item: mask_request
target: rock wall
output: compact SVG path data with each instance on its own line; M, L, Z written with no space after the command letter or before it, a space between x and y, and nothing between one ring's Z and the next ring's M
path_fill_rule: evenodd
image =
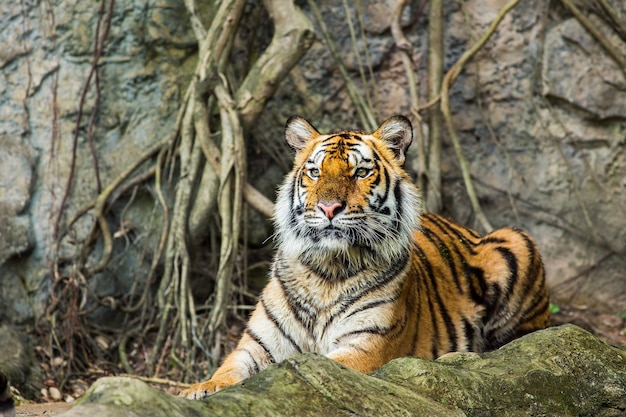
M52 281L51 261L55 238L72 215L97 195L98 189L111 181L152 144L172 132L176 113L198 53L183 0L115 1L97 75L91 71L95 48L107 25L108 9L100 10L100 3L58 0L43 3L27 0L3 5L0 11L0 165L0 319L25 324L41 313ZM626 81L624 71L558 2L521 1L455 83L451 93L452 112L484 211L494 226L516 225L526 229L538 240L546 262L549 284L555 298L618 312L626 306L626 159L624 152L626 133ZM316 43L280 89L247 139L250 151L249 180L270 198L291 160L282 139L282 126L288 115L301 114L323 131L341 128L361 128L341 76L320 34ZM397 113L410 114L405 72L388 27L394 0L361 1L362 10L344 8L344 1L324 0L318 5L353 81L366 92L378 121ZM150 184L138 188L133 202L122 200L108 216L112 230L133 230L116 238L113 265L88 285L100 295L121 295L131 284L136 271L147 266L149 251L133 243L157 241L154 234L160 221ZM446 70L486 30L505 0L471 1L446 4L445 23ZM474 220L449 137L445 134L442 165L445 213L472 226ZM427 13L421 2L413 2L403 13L403 29L411 42L421 98L425 102ZM271 233L271 224L254 212L248 218L251 244L260 245ZM626 47L608 20L596 11L585 10L594 24L625 55ZM82 239L95 219L87 217L74 227L77 241ZM59 250L62 257L77 250L68 242ZM625 5L616 0L610 2L623 17L626 13ZM64 198L71 170L74 180L66 202ZM351 39L348 21L355 26L356 44ZM267 149L283 149L272 160ZM270 36L271 30L263 25L259 36ZM417 158L414 153L408 169L415 170ZM63 202L65 209L57 227L58 212ZM89 118L97 110L92 128Z
M171 131L182 93L193 70L197 49L183 1L115 1L96 76L93 70L95 39L102 39L107 25L108 9L100 10L100 2L64 1L9 2L0 8L0 24L3 48L0 52L0 227L0 275L3 286L0 296L0 319L20 323L28 322L41 312L52 281L52 261L56 236L63 232L68 220L143 153L146 148L162 139ZM131 284L134 274L143 264L142 251L119 238L116 243L118 255L127 251L128 256L91 285L102 295L117 295ZM149 239L151 219L157 224L160 220L153 203L145 203L151 189L139 187L134 205L122 213L127 201L123 201L112 216L112 227L118 227L125 222L132 224L135 233L133 240ZM82 240L95 220L91 217L72 228L77 240ZM77 249L70 242L60 249L60 258L75 253ZM72 176L71 191L64 197ZM90 120L95 110L96 115L92 128ZM63 204L64 210L60 219L57 214Z

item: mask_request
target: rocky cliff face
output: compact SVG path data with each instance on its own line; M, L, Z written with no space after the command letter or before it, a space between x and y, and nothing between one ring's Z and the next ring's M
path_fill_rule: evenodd
M0 11L3 45L0 51L0 195L0 319L23 323L33 321L48 296L55 239L75 213L150 146L172 131L176 112L197 56L197 49L183 0L116 1L111 12L97 3L68 0L7 2ZM538 240L546 262L549 284L556 299L570 299L579 304L598 305L616 312L626 304L626 218L623 214L626 203L626 81L623 67L561 6L539 0L523 1L506 17L490 41L468 65L451 90L452 113L484 210L494 226L516 225L526 229ZM281 88L247 139L251 155L261 155L249 163L249 180L273 200L273 191L289 163L290 155L268 162L267 149L283 146L282 125L288 116L300 113L323 130L360 127L343 81L320 35L316 43ZM405 72L389 31L389 16L395 2L385 0L362 2L362 9L344 9L344 2L330 0L320 3L322 14L353 81L366 92L377 119L410 112ZM161 221L149 184L115 206L108 218L113 229L120 231L115 242L115 264L88 284L101 296L123 294L131 284L128 277L148 264L150 251L125 241L156 241L154 225ZM446 70L480 36L505 2L474 0L446 6ZM446 134L442 162L445 212L471 226L474 220L462 182L459 166ZM403 28L411 43L421 96L425 102L426 10L415 1L403 14ZM592 22L617 50L626 56L626 47L617 25L597 10L585 10ZM252 212L249 240L258 245L272 232L269 224ZM94 219L84 219L72 228L77 240L83 239ZM353 45L347 17L356 25L363 24ZM61 258L78 250L66 241L60 249ZM609 1L622 18L626 13L623 3ZM95 75L94 53L102 54ZM414 154L408 168L415 170L418 157ZM266 28L257 32L264 37L272 31ZM98 46L107 29L106 42ZM65 196L71 175L71 191Z

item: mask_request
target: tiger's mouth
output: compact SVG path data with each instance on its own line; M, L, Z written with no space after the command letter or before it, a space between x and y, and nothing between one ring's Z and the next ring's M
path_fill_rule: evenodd
M353 239L350 233L331 224L323 229L312 230L311 237L314 242L319 242L325 239L340 241L346 241L349 243L353 243Z
M367 222L363 215L354 215L346 216L342 215L329 219L316 216L304 217L304 221L300 223L300 236L308 241L310 249L327 250L338 250L342 252L354 248L372 249L387 245L397 237L395 232L400 232L386 224L384 220L373 216Z

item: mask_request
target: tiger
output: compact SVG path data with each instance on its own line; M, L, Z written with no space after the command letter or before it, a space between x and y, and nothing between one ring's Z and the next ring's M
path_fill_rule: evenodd
M304 118L295 116L288 119L285 128L285 140L295 152L294 166L278 190L274 216L277 246L268 282L262 292L236 347L208 381L193 385L179 395L196 400L237 383L293 355L308 352L318 353L357 371L368 374L395 358L410 356L433 359L450 352L480 352L495 349L520 336L547 327L549 320L549 299L543 262L536 244L528 234L516 228L501 228L483 236L440 215L425 212L421 193L403 168L407 150L412 141L413 131L410 121L402 116L394 116L384 121L373 134L352 130L322 135Z

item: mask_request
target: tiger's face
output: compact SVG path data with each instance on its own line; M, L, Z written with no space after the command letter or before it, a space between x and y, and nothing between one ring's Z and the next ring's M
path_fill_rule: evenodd
M352 131L323 135L304 119L295 116L288 120L285 131L287 141L296 152L294 167L279 191L275 217L280 249L294 256L314 259L317 264L339 259L359 269L366 266L368 258L391 258L408 249L414 231L418 226L422 205L419 193L402 167L406 151L412 139L412 130L409 120L396 116L386 121L372 134Z

